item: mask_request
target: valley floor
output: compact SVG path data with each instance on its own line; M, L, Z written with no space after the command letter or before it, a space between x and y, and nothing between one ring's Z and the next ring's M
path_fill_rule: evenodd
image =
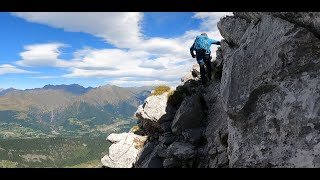
M0 139L0 167L5 168L33 167L48 168L88 168L99 167L101 158L107 153L110 143L106 141L105 136L99 136L95 137L59 137L45 138L15 139Z

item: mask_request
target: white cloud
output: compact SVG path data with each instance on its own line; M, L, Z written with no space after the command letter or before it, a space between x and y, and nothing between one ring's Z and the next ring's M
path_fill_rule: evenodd
M181 56L169 55L150 58L149 54L145 52L141 52L133 50L128 51L116 49L101 49L103 50L95 49L86 49L75 53L76 58L70 62L73 68L68 69L71 71L69 74L64 75L64 77L69 78L74 78L79 77L86 78L101 77L99 78L130 77L136 77L137 79L146 78L152 78L155 80L169 80L178 79L188 71L189 71L191 66L196 60L190 58L188 59L181 59ZM83 53L84 50L87 53Z
M137 79L127 78L117 78L119 79L108 81L105 82L112 85L113 85L125 87L140 86L155 86L162 85L175 86L181 82L179 81L172 81L154 80Z
M24 74L31 73L37 73L35 72L28 71L21 69L15 67L15 66L8 64L2 64L4 65L0 65L0 75L9 74L24 73Z
M192 17L195 18L203 20L201 24L201 28L205 30L209 30L212 29L216 30L217 28L216 24L220 19L221 18L227 15L229 15L230 16L234 14L230 12L197 12L199 13L194 13L196 14Z
M231 15L231 13L207 13L201 12L196 14L192 17L197 18L201 20L201 27L186 32L180 36L175 38L167 38L153 37L148 39L144 39L141 33L140 25L143 15L142 13L15 13L16 16L21 17L30 21L49 25L55 27L63 28L67 31L84 32L100 37L117 47L124 47L128 48L127 50L119 49L96 49L88 47L77 51L73 53L74 59L66 60L59 59L60 49L68 45L60 43L38 44L25 47L26 51L21 53L22 60L17 62L18 65L27 66L44 66L63 67L70 72L62 76L65 78L114 78L110 83L116 85L149 85L165 83L171 85L180 83L180 78L190 70L192 64L196 62L190 55L189 49L193 42L196 35L198 35L202 32L207 32L210 38L221 41L222 37L215 25L223 15ZM213 45L211 49L214 57L217 46ZM129 76L134 79L128 79ZM46 76L41 77L46 79Z
M157 55L151 54L145 51L135 50L105 49L94 49L86 48L74 52L74 58L68 61L57 58L62 54L58 49L67 45L59 43L50 43L48 44L42 44L30 45L25 47L26 51L20 54L23 60L17 62L17 64L24 66L38 66L61 67L69 71L70 72L60 77L61 78L117 78L109 83L113 84L126 86L125 84L134 86L143 85L153 85L166 84L171 85L180 83L180 78L189 71L191 66L196 61L188 56L190 55L181 54L173 54ZM38 76L31 78L42 79L59 78L56 76ZM131 77L131 80L120 79L124 77ZM188 54L188 50L185 52Z
M144 68L159 69L163 69L165 68L163 64L161 62L152 60L144 60L146 61L142 61L139 66L139 67Z
M204 19L208 18L211 19L221 19L219 18L224 17L228 15L228 16L232 16L234 14L231 12L197 12L196 14L195 12L194 18Z
M103 38L106 41L120 48L127 48L135 46L136 44L140 42L142 35L140 31L140 24L143 17L143 13L135 12L16 12L11 14L24 19L30 22L39 23L47 25L58 28L62 28L66 31L73 32L81 32L88 33L97 37Z
M49 79L62 78L59 76L37 76L35 77L29 77L27 78L36 79Z
M30 67L39 66L48 66L61 67L68 66L68 62L62 60L57 57L61 54L60 53L59 49L66 46L65 44L57 43L50 43L46 44L39 44L29 45L24 47L25 51L19 54L22 58L22 60L16 62L17 65Z

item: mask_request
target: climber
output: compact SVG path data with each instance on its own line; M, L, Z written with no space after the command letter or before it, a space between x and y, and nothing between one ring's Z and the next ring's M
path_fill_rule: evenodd
M197 36L193 44L190 49L190 51L192 58L195 58L196 56L196 59L200 67L201 81L203 85L205 85L207 81L205 69L205 65L206 66L208 75L208 79L211 80L211 59L212 59L210 47L213 44L219 45L222 43L219 41L217 41L213 39L208 38L208 35L205 33L203 33L199 36ZM194 52L195 50L196 54L195 56Z

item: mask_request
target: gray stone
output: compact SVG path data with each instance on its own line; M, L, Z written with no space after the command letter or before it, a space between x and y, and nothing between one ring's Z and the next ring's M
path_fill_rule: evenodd
M192 73L190 72L181 78L181 82L183 83L191 79L193 79Z
M156 143L154 142L148 142L138 154L136 158L136 160L134 164L135 167L142 167L143 162L146 161L156 146Z
M191 73L194 78L200 78L200 67L198 63L195 63L192 67Z
M198 63L194 63L194 65L192 67L191 71L189 72L181 78L181 83L182 85L189 81L190 80L199 80L200 78L200 67Z
M161 144L158 144L158 145L154 147L152 151L147 154L148 155L143 157L145 158L142 160L138 159L139 163L137 163L136 162L135 167L140 168L163 168L163 159L159 156L163 156L162 153L164 150L165 152L165 146Z
M222 130L220 134L228 132L227 145L228 158L223 158L225 146L221 146L216 159L211 161L220 164L229 161L227 166L234 167L320 167L317 158L320 152L318 141L320 137L317 129L319 120L320 98L320 80L319 76L320 70L320 40L314 35L316 30L312 28L318 26L318 20L317 15L305 15L305 13L299 13L295 15L288 13L234 13L238 17L246 18L250 24L243 36L238 47L231 47L227 44L222 43L221 47L224 64L220 88L224 110L228 113L227 122L227 131ZM216 134L210 124L207 128L208 137ZM217 138L211 138L208 142L214 144L218 143Z
M216 158L214 159L210 159L209 164L209 168L217 168L218 166L218 159Z
M166 168L174 168L181 167L181 163L177 160L173 158L167 158L169 159L165 159L163 162L163 167Z
M155 156L151 157L147 164L141 168L163 168L163 161L158 157Z
M136 135L132 133L125 133L117 134L111 133L106 139L113 143L109 148L109 154L104 156L101 160L101 162L104 166L112 168L131 168L133 165L140 150L142 149L143 145L147 138L146 136L142 136Z
M188 141L192 143L193 144L197 144L201 141L202 135L202 131L204 131L200 128L197 128L193 129L186 129L186 130L182 132L183 137L184 135L185 141Z
M194 157L195 153L194 149L195 147L189 143L179 142L174 142L168 147L167 152L167 157L174 157L180 159L189 159Z
M165 122L161 124L160 125L164 133L169 133L167 132L171 133L171 129L172 121L168 121L170 122Z
M143 128L150 131L162 131L161 125L160 124L164 122L172 120L174 113L175 110L169 105L167 105L168 97L168 93L170 92L166 92L160 95L154 95L150 96L145 100L144 104L139 106L138 109L135 114L136 116L142 123Z
M240 45L240 41L242 37L247 29L249 25L249 23L244 19L232 16L227 16L227 17L220 19L220 20L217 25L218 28L225 41L227 41L229 45L235 45L239 46Z
M243 39L247 40L237 49L223 56L228 58L223 67L223 74L220 87L222 96L225 103L225 108L229 114L233 112L238 112L243 109L248 101L259 94L270 91L274 86L269 82L273 79L280 79L289 74L293 74L302 70L308 66L312 66L316 64L315 54L311 53L316 51L320 48L319 40L311 33L305 29L297 26L287 21L271 16L263 16L257 25L252 24L248 29L251 29L245 33ZM274 29L281 29L275 32ZM225 48L229 47L221 47Z
M253 22L255 23L259 21L262 17L263 16L269 15L272 13L268 12L233 12L234 16L235 17L239 17L244 19L248 21L249 22Z
M174 134L178 134L182 132L183 130L192 128L196 128L200 127L201 122L204 116L203 108L200 102L200 94L198 93L199 94L195 94L190 97L186 97L177 111L174 118L172 125L172 131Z
M318 12L234 12L234 17L239 17L245 19L250 22L251 21L257 22L258 21L264 16L266 15L270 15L281 18L288 21L298 25L306 28L315 34L315 36L320 37L320 13Z
M225 167L227 159L222 161L221 160L220 153L227 151L228 141L228 116L223 107L223 102L220 96L220 83L213 83L208 87L204 97L206 97L206 103L209 107L207 119L208 123L205 131L205 135L207 142L207 149L208 167ZM224 158L228 158L227 156Z
M160 136L159 139L159 141L166 145L169 145L175 141L176 137L172 136Z
M277 167L319 167L319 163L315 163L315 159L320 155L320 146L317 139L320 139L320 136L317 129L319 122L319 113L320 105L319 100L320 86L319 75L313 78L309 75L296 79L291 77L279 84L277 88L268 93L261 95L255 103L255 110L246 118L239 122L229 121L229 147L228 151L230 154L229 158L231 167L241 167L245 166L258 167L264 167L268 166Z
M217 156L218 161L217 163L217 167L228 167L229 159L228 159L226 151L224 151Z
M320 35L320 12L275 12L277 13L272 13L272 15L277 16L284 19L288 21L296 24L300 26L304 27L315 34L319 39Z
M159 146L157 152L157 156L161 158L167 158L167 146L165 144L161 144L161 143L157 146Z

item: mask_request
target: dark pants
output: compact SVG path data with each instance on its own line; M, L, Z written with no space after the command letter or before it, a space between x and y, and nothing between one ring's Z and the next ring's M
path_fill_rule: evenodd
M197 61L200 67L200 70L201 80L204 85L207 81L207 77L210 81L211 79L211 70L212 72L211 65L211 59L212 59L210 54L206 54L205 51L197 51L196 54ZM207 75L208 75L206 78L206 68L207 70Z

